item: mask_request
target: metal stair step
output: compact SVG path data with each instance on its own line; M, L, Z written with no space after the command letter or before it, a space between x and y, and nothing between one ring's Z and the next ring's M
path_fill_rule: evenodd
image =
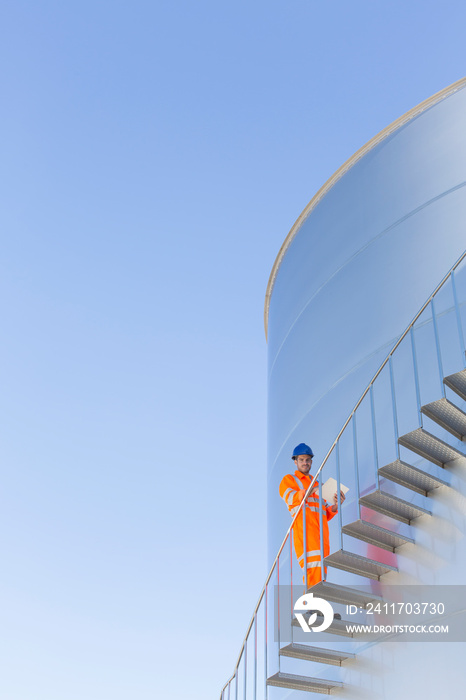
M442 427L461 440L466 436L466 414L454 404L444 397L434 402L425 405L421 407L421 412Z
M308 589L307 592L311 592L315 595L331 602L346 604L354 604L359 607L366 608L375 602L382 602L383 598L370 592L365 592L361 586L361 590L341 585L327 581L321 581Z
M392 517L404 523L409 524L416 518L422 515L431 515L431 512L425 509L397 497L391 495L380 490L376 490L370 494L364 496L359 499L359 503L385 515Z
M305 660L320 662L332 665L340 666L347 660L355 658L355 654L346 652L338 651L332 649L322 648L300 644L292 643L280 649L280 655Z
M392 552L398 547L407 543L414 543L414 539L381 527L360 519L342 527L343 533L377 546Z
M398 571L397 568L344 550L338 550L325 558L324 563L329 566L332 566L339 569L358 574L377 580L383 575L392 571Z
M340 636L351 637L355 636L353 632L347 632L347 626L351 626L353 623L347 620L341 620L334 618L330 626L325 630L325 634L335 634ZM301 631L301 627L298 620L293 616L291 623L293 627L297 628Z
M466 369L456 373L448 376L444 378L444 384L454 391L454 392L464 400L466 400Z
M267 685L298 690L302 690L317 693L330 695L332 689L345 687L342 682L327 680L292 674L279 672L267 679Z
M399 444L407 448L441 467L452 460L465 457L465 455L438 438L424 430L423 428L419 428L402 436L398 440Z
M380 475L394 482L404 486L423 495L427 496L429 492L438 487L448 485L445 481L431 475L426 472L400 460L397 460L377 470Z

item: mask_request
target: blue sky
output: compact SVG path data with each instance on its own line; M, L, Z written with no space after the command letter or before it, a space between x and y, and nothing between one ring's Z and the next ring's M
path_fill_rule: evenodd
M466 10L463 2L244 2L46 1L39 3L4 0L0 7L1 145L0 355L1 485L0 524L2 535L1 617L2 695L9 700L144 700L160 696L196 700L217 696L231 672L266 573L265 485L266 481L266 349L262 313L267 280L276 255L293 222L320 186L352 153L402 113L465 75L464 31Z

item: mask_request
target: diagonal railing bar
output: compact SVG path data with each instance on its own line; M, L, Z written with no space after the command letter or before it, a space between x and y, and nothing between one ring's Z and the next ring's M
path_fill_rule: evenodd
M466 257L466 250L465 250L434 290L398 339L379 367L356 403L321 463L310 483L285 535L270 569L254 610L251 620L248 626L233 674L223 687L220 696L229 684L234 679L245 650L248 637L270 581L275 570L278 560L297 519L302 516L301 511L305 504L307 498L311 493L317 479L341 438L356 412L378 377L386 366L390 362L393 355L402 342L411 331L418 320L440 290L454 273ZM306 569L304 569L305 581L306 579ZM264 614L267 616L267 609Z

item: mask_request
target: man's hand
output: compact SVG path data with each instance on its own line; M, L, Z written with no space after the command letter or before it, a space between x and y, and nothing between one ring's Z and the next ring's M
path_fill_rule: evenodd
M298 495L299 503L301 503L304 498L306 491L305 489L302 489L298 491Z
M333 498L334 502L334 504L331 508L331 509L333 512L337 512L338 506L338 497L337 493L335 493ZM341 490L340 493L341 505L345 500L345 496L343 492Z
M306 489L302 489L298 491L299 502L301 503L304 498L306 491ZM310 493L309 492L309 496L316 494L318 491L318 486L314 486Z

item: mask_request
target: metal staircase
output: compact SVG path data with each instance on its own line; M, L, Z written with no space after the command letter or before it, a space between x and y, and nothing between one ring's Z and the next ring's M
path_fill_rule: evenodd
M399 444L443 468L458 459L466 459L464 454L421 428L399 438ZM447 482L401 460L397 460L377 470L380 475L427 497L436 489L442 486L448 486ZM393 496L380 489L359 499L360 504L415 527L417 518L424 515L431 515L430 511ZM415 544L415 537L400 536L397 532L379 527L363 520L358 520L342 527L345 534L394 552L405 543ZM378 580L385 574L398 569L344 550L340 550L325 558L326 565ZM300 659L340 666L357 658L356 654L292 643L280 650L280 656L293 656ZM334 681L294 675L280 672L270 677L266 682L270 685L330 695L334 689L344 687L343 683ZM429 417L454 436L463 439L464 431L458 435L459 417L466 416L457 406L446 399L441 399L421 408L422 413ZM446 378L445 384L452 387L466 387L466 369ZM312 591L329 600L333 597L313 586ZM340 623L342 628L347 625Z
M346 505L338 510L338 543L325 558L321 538L321 561L327 569L325 579L310 589L313 594L336 605L355 606L362 611L384 600L376 587L387 579L396 584L403 567L403 552L417 547L418 529L435 516L436 495L443 492L448 500L454 494L450 477L456 469L465 467L466 415L461 404L466 401L466 360L461 318L454 277L462 258L441 283L400 338L356 405L314 477L319 476L319 490L326 476L336 475L338 486L352 477L354 498L349 522L344 522ZM287 601L283 614L280 599L272 601L271 592L293 600L303 593L302 572L296 564L290 527L278 553L256 607L233 675L221 692L221 700L268 700L270 688L288 689L282 697L273 691L272 699L287 697L290 691L345 696L344 668L358 662L358 635L347 629L348 619L335 619L326 631L322 646L315 644L317 635L306 635L293 615L292 607ZM422 348L416 347L418 328L432 330L432 344L436 350L440 382L434 391L428 363L423 367ZM402 377L411 376L413 390L408 400L404 401L405 391L396 389L395 362L402 345L412 349L409 371L403 366ZM454 301L450 306L443 301L442 316L457 319L457 338L451 338L451 331L441 338L434 304L449 285ZM362 433L364 438L373 442L373 465L369 466L366 452L364 465L358 454L358 440L364 415L371 415ZM445 348L458 341L459 351L454 354L457 368L462 362L464 368L444 376ZM374 389L383 383L391 388L385 397L378 391L379 410L384 420L378 420ZM379 454L392 451L392 457L379 467ZM350 652L338 647L339 638L353 644ZM293 520L304 517L305 499ZM352 449L344 448L344 439L353 441ZM389 451L387 433L393 434ZM392 425L388 426L387 415L391 415ZM400 425L408 430L399 435ZM425 394L429 401L420 403Z

